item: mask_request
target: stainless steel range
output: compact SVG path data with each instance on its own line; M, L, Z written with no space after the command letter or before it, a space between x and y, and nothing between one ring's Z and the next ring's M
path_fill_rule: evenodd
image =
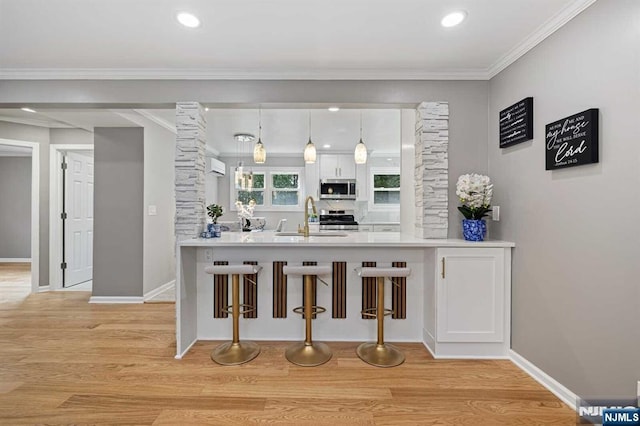
M320 230L343 230L347 231L349 230L358 231L358 222L356 222L352 211L338 210L321 210L321 213L319 217L319 224Z

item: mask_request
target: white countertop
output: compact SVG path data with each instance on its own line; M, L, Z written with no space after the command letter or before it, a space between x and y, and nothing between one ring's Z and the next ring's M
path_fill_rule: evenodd
M481 242L472 242L459 239L421 239L397 232L347 232L347 236L311 236L307 238L301 236L278 236L274 231L266 231L262 232L223 232L220 238L203 239L199 238L180 241L178 246L187 247L213 247L217 246L234 247L264 246L327 247L486 247L503 248L516 246L513 242L494 240L489 240Z

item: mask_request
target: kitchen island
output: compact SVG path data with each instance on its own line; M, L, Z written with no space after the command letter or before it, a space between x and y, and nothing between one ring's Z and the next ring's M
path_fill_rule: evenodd
M412 272L405 282L386 286L385 304L397 312L385 320L385 334L388 341L422 341L435 357L490 358L506 358L510 344L510 268L512 243L503 241L470 242L462 240L426 240L394 232L321 233L304 238L300 235L269 232L236 233L225 232L221 238L184 240L178 244L176 293L177 343L176 358L181 358L197 340L228 340L231 335L231 318L220 311L229 295L226 277L207 275L204 267L213 263L256 263L264 268L256 277L256 286L249 280L244 281L244 299L257 306L257 312L240 319L240 337L249 340L302 340L304 332L303 320L291 310L302 303L302 279L283 276L281 272L283 264L299 265L305 262L332 265L333 274L319 277L316 287L316 304L327 308L327 312L318 315L314 322L314 338L320 341L349 341L358 342L375 340L376 332L375 322L363 318L360 311L375 301L375 285L373 281L358 277L354 269L359 266L398 267L407 266Z

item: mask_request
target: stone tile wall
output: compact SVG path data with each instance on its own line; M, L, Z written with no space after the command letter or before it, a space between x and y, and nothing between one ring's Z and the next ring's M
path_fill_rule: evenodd
M416 208L416 237L430 239L446 239L448 231L448 152L449 130L449 106L447 102L423 102L418 106L416 116L415 160Z
M197 102L177 102L176 107L176 128L177 132L176 141L175 175L176 209L175 225L176 241L197 237L205 229L206 223L205 196L205 158L206 120L203 106Z

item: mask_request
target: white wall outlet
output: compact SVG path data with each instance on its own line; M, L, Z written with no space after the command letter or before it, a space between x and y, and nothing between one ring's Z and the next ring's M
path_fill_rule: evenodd
M208 262L212 262L213 260L213 250L211 249L206 249L205 252L205 260Z
M492 209L492 220L495 221L499 221L500 219L500 206L493 206Z
M157 206L155 205L149 205L148 208L148 214L149 216L153 216L157 215Z

